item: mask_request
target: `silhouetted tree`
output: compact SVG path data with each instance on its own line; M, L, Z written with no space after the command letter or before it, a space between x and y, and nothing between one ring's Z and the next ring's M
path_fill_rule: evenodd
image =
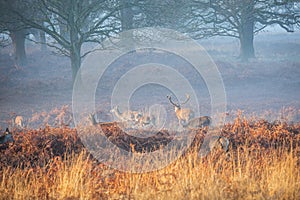
M0 20L1 28L1 32L3 32L7 33L10 37L12 41L14 54L15 64L17 66L22 66L26 64L27 63L25 47L25 38L28 32L27 29L29 28L25 24L18 20L16 14L7 9L7 5L9 4L13 4L16 2L13 0L9 1L5 0L0 0L0 11L2 15L1 16ZM15 9L19 11L19 12L23 12L24 15L31 15L28 8L24 7L26 5L20 4L16 4ZM22 11L25 10L27 11Z
M15 0L13 4L7 0L6 8L16 15L18 20L30 27L41 30L52 37L53 41L48 43L49 46L54 47L57 51L71 58L72 76L74 81L80 66L82 57L91 52L82 52L82 45L86 42L100 42L104 39L112 34L117 32L121 29L119 21L117 17L119 13L118 12L120 8L117 1L99 0L63 0L65 1L57 0ZM26 15L17 8L20 3L25 7L29 7L34 14L30 16Z
M189 12L181 17L185 18L184 31L191 34L192 37L196 38L200 38L214 36L226 36L238 38L240 42L240 58L246 60L255 56L253 43L254 35L268 26L277 24L288 32L293 32L293 25L299 24L299 19L300 17L297 0L216 0L188 0L186 4L188 4Z

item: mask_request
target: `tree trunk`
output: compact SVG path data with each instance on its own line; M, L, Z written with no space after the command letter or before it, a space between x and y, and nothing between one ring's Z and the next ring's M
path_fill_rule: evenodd
M40 30L39 32L41 45L41 51L45 51L47 49L46 40L46 35L44 31Z
M75 79L76 79L77 73L81 65L81 63L80 48L79 47L71 49L71 55L70 55L72 71L72 78L74 84ZM77 78L81 78L79 77L77 77Z
M122 31L124 31L129 30L133 28L133 12L130 4L130 0L122 0L121 3L122 3L121 16L121 21Z
M70 51L70 55L72 70L72 79L74 84L75 79L78 78L81 80L81 77L77 77L77 73L81 65L81 46L82 44L80 43L79 34L75 27L73 25L70 31L70 44L71 46ZM78 75L80 75L79 73Z
M246 30L241 34L239 40L240 38L240 58L245 61L246 61L250 58L254 58L255 57L254 48L254 43L253 45L254 40L254 36L253 31L252 32L249 28L248 31Z
M80 74L78 74L79 69L81 65L81 48L82 44L79 37L80 35L77 28L76 21L76 20L78 16L78 5L76 4L71 4L70 10L68 16L68 22L69 22L68 26L62 23L58 24L60 25L60 30L64 37L65 38L70 40L70 55L72 71L72 76L73 84L74 84L76 79L78 79L81 83L81 78ZM69 33L69 35L66 34Z
M255 57L254 48L253 41L254 43L254 18L253 14L254 8L254 1L252 0L247 0L243 2L243 8L241 12L241 24L239 29L240 49L240 58L245 61L246 61L250 58L254 58Z
M12 31L10 32L10 36L12 40L14 53L15 59L15 64L18 66L22 66L26 65L27 61L25 47L25 42L26 32L23 28L23 30Z

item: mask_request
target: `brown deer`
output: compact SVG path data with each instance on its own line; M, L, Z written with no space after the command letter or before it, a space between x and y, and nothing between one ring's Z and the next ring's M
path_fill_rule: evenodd
M205 136L204 140L201 146L201 148L199 152L200 157L204 157L205 156L210 152L219 154L224 152L226 153L229 151L229 147L230 143L228 139L226 137L218 135L215 135L214 133L206 136Z
M118 106L115 106L110 112L114 114L119 120L124 121L137 123L139 122L141 117L142 117L142 114L141 113L137 111L133 111L129 110L122 113L119 110Z
M178 104L174 103L171 98L171 96L167 96L167 97L172 105L174 105L175 109L175 112L177 117L179 121L179 125L186 126L187 126L188 122L194 117L194 113L191 109L187 108L181 108L181 105L182 105L187 103L189 101L190 97L191 96L187 94L186 96L187 98L184 103Z
M199 116L201 117L197 117L190 120L187 124L183 125L183 127L186 127L192 129L196 129L205 127L210 125L212 121L211 117L207 116Z
M156 117L154 115L146 114L141 114L141 116L140 116L138 121L139 123L142 127L145 126L156 126Z
M96 113L90 113L88 116L88 120L90 121L90 125L96 126L101 125L99 126L104 125L112 124L115 122L101 122L97 121Z
M222 136L214 136L210 138L209 144L209 148L212 152L213 149L221 149L225 152L228 152L229 148L229 141L226 137Z

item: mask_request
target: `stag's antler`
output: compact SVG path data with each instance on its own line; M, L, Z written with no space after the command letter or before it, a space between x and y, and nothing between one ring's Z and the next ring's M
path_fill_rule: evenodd
M179 103L177 104L173 102L170 95L167 96L167 97L172 105L177 106L175 107L180 107L180 104ZM188 94L186 94L186 98L188 98L182 103L181 104L181 105L186 104L190 99L190 95Z
M173 102L170 95L168 95L167 98L169 99L170 103L176 107L180 108L180 105Z
M182 105L187 103L189 101L190 97L190 95L188 94L186 94L186 98L188 98L184 101L186 102L181 103Z
M180 126L181 125L185 125L186 127L186 125L190 120L191 119L194 117L194 113L191 109L185 108L181 108L181 105L179 103L177 104L172 101L171 96L167 96L167 97L169 100L171 104L175 106L175 112L177 117L179 121ZM187 98L186 101L181 104L183 104L187 103L189 101L190 97L191 96L187 94L187 96L186 94Z

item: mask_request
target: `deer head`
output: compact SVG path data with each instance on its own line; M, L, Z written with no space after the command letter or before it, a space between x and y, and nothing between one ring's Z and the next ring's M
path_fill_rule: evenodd
M209 149L211 150L215 149L217 150L219 149L225 151L223 152L228 152L229 148L229 144L230 144L229 140L225 137L221 136L215 136L211 138L209 142Z

